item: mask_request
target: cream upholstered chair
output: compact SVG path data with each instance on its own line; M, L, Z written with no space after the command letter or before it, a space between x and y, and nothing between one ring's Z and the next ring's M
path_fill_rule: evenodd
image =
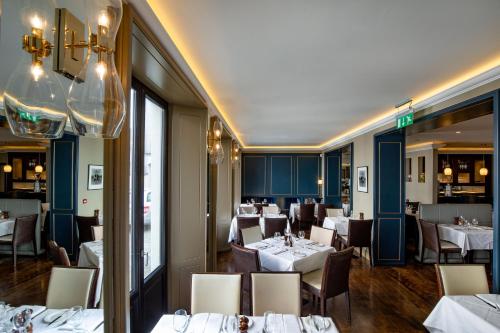
M233 315L236 313L241 313L241 297L242 273L200 273L192 275L191 298L191 314L202 313L219 313L227 315Z
M262 237L262 233L260 225L247 228L241 229L242 239L243 245L249 244L261 241L263 239Z
M104 227L101 225L97 226L91 226L91 227L92 234L94 241L101 240L103 239L103 233Z
M445 295L464 295L487 294L489 293L489 289L485 267L484 265L441 265L435 264L439 290L439 296L441 297Z
M98 272L97 268L64 267L54 266L51 273L46 300L46 307L54 309L66 309L75 306L82 306L85 310L88 306L93 304L95 294L96 282Z
M262 207L263 213L263 215L274 214L276 215L280 213L280 208L277 206L264 206Z
M328 229L315 226L312 226L311 230L310 239L312 241L314 241L331 247L335 238L335 231L331 229Z
M344 216L344 212L343 209L332 208L328 208L326 209L327 213L327 217L340 217Z
M272 311L276 313L287 314L292 314L297 316L301 316L301 272L256 272L251 274L252 306L252 316L263 316L266 311Z

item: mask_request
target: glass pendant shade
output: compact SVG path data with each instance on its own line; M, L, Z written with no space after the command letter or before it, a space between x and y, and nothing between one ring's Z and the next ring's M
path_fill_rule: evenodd
M210 159L212 164L221 164L224 160L224 151L222 146L219 140L216 140L211 149L210 154Z
M3 169L4 173L11 173L12 171L12 166L8 164L7 164L3 166Z
M449 176L453 175L452 174L452 170L448 165L444 170L444 175Z
M483 176L487 176L488 174L488 169L486 167L482 167L479 171L480 175Z
M69 110L69 114L75 133L79 135L98 138L117 138L124 123L126 112L126 101L121 81L116 70L114 59L114 42L122 14L122 6L121 1L106 1L88 0L87 4L88 8L92 8L92 13L88 13L88 31L98 34L97 40L106 43L107 51L99 51L88 49L84 66L80 72L73 81L70 87L67 103ZM100 31L104 31L104 38L99 37Z
M42 173L43 171L43 166L41 165L36 165L34 171L35 169L35 173Z

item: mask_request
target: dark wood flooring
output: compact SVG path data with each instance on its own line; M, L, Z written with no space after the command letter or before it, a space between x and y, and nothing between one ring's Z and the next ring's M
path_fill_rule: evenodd
M350 277L350 282L352 321L349 326L346 317L344 296L340 295L328 301L327 306L327 313L333 318L341 332L425 332L423 322L438 301L436 279L433 265L409 264L403 267L370 267L368 260L364 259L353 259ZM234 271L231 252L219 253L218 270L222 272L229 271ZM311 305L305 304L303 308L303 316L312 313L319 313L319 309L312 309ZM248 309L248 304L244 304L244 310Z

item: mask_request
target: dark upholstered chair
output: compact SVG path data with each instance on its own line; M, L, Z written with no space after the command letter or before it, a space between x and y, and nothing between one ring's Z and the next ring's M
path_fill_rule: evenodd
M257 250L246 248L242 246L235 244L231 244L232 251L235 265L235 271L239 273L243 273L243 291L249 293L250 293L250 272L257 272L261 270L259 255Z
M36 231L36 223L38 218L38 214L33 214L35 215L30 215L16 218L14 227L13 234L0 237L0 244L9 244L12 246L13 264L15 268L17 264L17 246L32 242L33 246L35 257L37 256Z
M278 233L283 234L284 231L287 227L288 220L287 217L282 217L272 218L266 217L264 220L264 238L268 238L273 237L275 232L280 232Z
M318 204L317 220L317 224L318 226L322 226L325 218L327 216L327 212L326 209L330 208L334 208L334 205L330 204Z
M60 247L55 241L51 240L49 241L48 242L48 248L50 256L55 265L59 266L63 266L70 267L71 265L69 258L66 251L64 247Z
M243 242L241 233L241 229L243 229L255 226L259 226L259 222L260 218L257 216L253 217L239 216L237 218L237 243L241 245Z
M300 204L299 210L299 214L295 217L298 222L298 227L300 231L301 229L301 224L308 224L310 227L315 221L314 213L315 207L315 203L310 203L312 204Z
M80 244L93 241L92 226L96 226L99 225L99 221L97 216L76 216L77 230L78 239Z
M352 257L354 249L352 246L342 251L330 253L326 259L323 269L314 271L303 275L303 280L302 285L304 290L311 293L314 297L318 297L320 301L321 315L326 316L326 299L345 293L346 308L347 316L349 323L351 320L350 297L349 292L349 275Z
M360 256L362 256L362 250L365 246L369 249L370 262L372 261L371 244L371 236L373 220L356 220L350 219L348 226L348 236L340 236L339 240L343 248L344 247L359 247L360 252Z
M443 253L445 258L445 263L449 262L448 261L448 253L461 253L461 248L458 246L450 242L439 239L438 225L434 223L428 222L421 220L417 220L417 222L420 226L422 233L422 237L423 247L422 252L424 252L425 248L429 249L433 251L437 254L437 263L440 263L441 253ZM462 259L463 262L463 256Z

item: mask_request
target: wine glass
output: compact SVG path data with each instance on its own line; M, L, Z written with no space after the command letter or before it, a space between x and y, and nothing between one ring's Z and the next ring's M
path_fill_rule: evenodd
M315 315L313 315L311 319L312 321L313 326L315 327L318 333L324 333L326 329L326 327L325 318L321 316Z
M305 231L303 230L299 230L298 233L298 237L301 241L302 240L305 238Z
M74 332L83 332L87 331L85 329L81 327L83 323L83 310L82 306L73 306L70 310L70 312L74 314L67 320L67 326L71 327Z
M472 220L472 225L477 227L479 223L478 219L474 218Z
M173 329L177 332L182 332L184 331L186 327L188 322L187 311L183 309L178 309L180 310L175 311L173 319Z
M279 232L275 232L274 235L274 239L277 243L280 239L281 237L281 234Z
M32 309L24 309L15 313L12 319L13 328L14 328L12 332L26 332L26 331L29 326L31 322L31 318L33 311Z

